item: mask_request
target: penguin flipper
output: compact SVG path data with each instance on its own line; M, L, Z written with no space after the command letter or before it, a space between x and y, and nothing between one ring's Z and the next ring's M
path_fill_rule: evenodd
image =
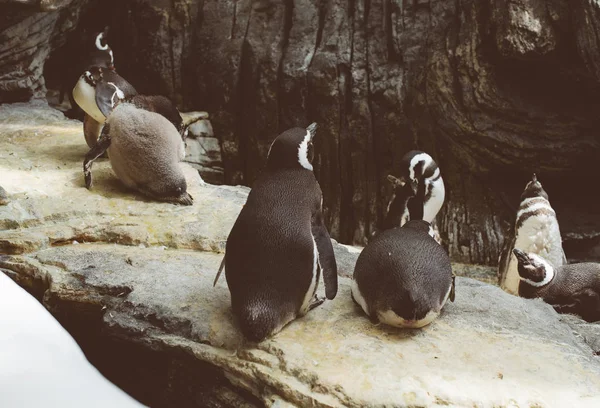
M512 255L512 250L516 242L516 237L514 232L510 238L511 239L506 239L502 248L499 260L498 271L498 284L502 285L508 271L509 262Z
M118 102L124 99L124 94L122 90L117 87L114 83L110 82L99 82L96 86L96 90L95 95L96 103L101 113L107 118Z
M595 322L600 320L600 294L589 288L584 289L573 293L568 297L574 303L568 304L552 304L553 308L559 313L564 314L576 314L588 322Z
M217 283L225 266L225 255L222 260L216 276L213 283L213 287L216 286Z
M111 144L111 139L109 133L109 126L107 123L102 130L101 134L97 142L89 151L86 155L83 164L83 169L86 188L89 189L92 187L92 178L91 171L92 165L94 160L103 155Z
M337 293L338 287L337 266L330 236L324 224L321 210L319 209L314 217L312 225L312 234L316 244L319 258L319 263L322 270L325 287L325 291L327 299L334 299Z

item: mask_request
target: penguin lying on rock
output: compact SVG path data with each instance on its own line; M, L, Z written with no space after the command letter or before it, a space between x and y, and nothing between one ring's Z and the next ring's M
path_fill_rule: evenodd
M541 298L558 312L578 315L588 322L600 321L600 263L582 263L563 265L555 268L545 259L535 253L527 253L519 249L515 248L513 252L518 262L518 271L520 278L518 290L520 296L527 298Z
M265 173L255 182L245 205L239 215L227 239L226 254L215 280L215 285L224 265L227 283L230 291L233 312L245 337L249 340L259 342L277 333L287 324L325 301L316 297L316 292L322 270L324 279L326 299L334 299L337 292L337 267L329 234L324 224L322 210L322 192L312 171L313 145L312 141L316 130L316 123L306 128L294 128L281 133L270 146Z
M499 285L506 291L517 296L519 289L519 284L518 262L516 257L513 253L513 249L517 248L528 253L540 255L556 268L567 263L562 246L561 234L555 212L550 204L548 195L534 173L532 179L526 186L521 196L521 202L516 217L513 235L508 237L500 257L498 274L499 278Z
M454 302L454 279L448 254L430 235L431 224L422 220L411 220L402 227L389 229L377 235L360 254L355 267L352 291L352 298L375 323L381 322L392 326L404 328L420 328L432 322L440 313L448 298Z
M127 186L155 199L185 205L192 205L194 199L187 192L187 184L179 163L185 156L184 138L187 132L184 130L183 121L176 107L166 97L137 95L122 101L123 93L115 85L113 95L99 106L101 112L107 115L106 122L98 141L86 155L83 166L86 187L90 189L92 185L92 177L91 170L93 161L108 151L111 165L118 178Z
M428 221L412 219L399 227L390 228L376 235L362 251L355 266L351 297L375 323L381 322L392 326L404 328L420 328L430 323L439 315L448 298L454 302L454 279L449 256L441 245L433 239L431 225ZM396 184L394 201L390 210L400 214L408 212L407 206L412 202L418 211L423 208L424 192L419 193L412 178L395 179L393 176L389 178ZM436 204L437 211L441 205ZM416 212L410 212L412 217Z

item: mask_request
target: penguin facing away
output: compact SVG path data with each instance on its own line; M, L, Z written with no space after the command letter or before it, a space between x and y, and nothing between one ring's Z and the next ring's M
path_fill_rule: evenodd
M578 315L588 322L600 321L600 263L587 263L567 264L555 268L547 261L537 254L524 252L516 248L512 251L517 259L520 279L519 288L519 296L527 298L541 298L558 312Z
M256 181L228 237L224 261L226 279L231 295L232 310L245 337L252 341L259 342L276 333L293 320L324 302L315 296L321 272L324 278L326 298L333 299L337 292L337 267L329 234L324 224L322 212L322 192L312 171L313 141L316 130L316 123L306 128L289 129L278 136L271 145L268 155L266 170ZM217 282L222 266L214 282Z
M116 95L117 89L113 98L117 103L108 114L104 127L98 141L87 154L83 164L85 183L89 190L92 186L92 177L91 170L93 162L107 150L113 171L125 185L155 199L185 205L192 205L194 199L187 192L187 184L179 162L186 156L183 137L186 133L177 129L174 124L163 115L148 109L156 108L157 102L159 107L169 105L160 97L136 95L132 100L120 101L120 95Z
M526 186L521 196L521 202L516 217L515 225L511 235L507 239L499 260L499 285L506 291L517 296L519 292L519 284L518 261L513 252L514 247L529 253L538 254L547 261L555 268L567 263L562 246L562 240L559 226L555 212L550 204L548 196L534 173L532 179Z
M400 177L388 176L388 180L394 184L395 191L388 205L387 214L383 222L382 229L386 229L404 225L410 219L426 221L432 223L443 204L445 197L445 188L439 167L429 154L421 151L414 150L405 154L401 160L400 165L402 171ZM404 199L405 195L396 193L396 188L402 188L405 184L409 185L415 194L405 203L396 201Z
M380 233L363 249L356 263L352 288L352 298L370 318L373 323L381 322L391 326L403 328L419 328L429 324L439 315L448 298L454 302L454 278L449 257L445 250L431 237L431 224L422 220L411 220L401 227L391 228Z

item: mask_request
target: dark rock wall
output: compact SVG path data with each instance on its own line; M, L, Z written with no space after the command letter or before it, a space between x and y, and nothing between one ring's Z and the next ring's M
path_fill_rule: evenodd
M382 219L391 191L384 178L407 150L417 148L428 151L439 162L446 184L447 202L437 219L451 255L455 261L495 264L507 230L512 221L520 192L534 170L548 191L559 216L568 255L580 259L599 258L600 210L595 202L600 147L599 124L600 82L600 7L595 2L580 0L329 0L165 0L91 1L94 12L83 13L75 33L97 24L109 24L117 69L142 92L165 93L186 110L208 110L216 135L221 141L226 183L251 185L262 169L271 140L283 129L316 121L319 125L315 171L325 194L326 217L333 237L345 243L364 243ZM48 78L56 75L56 67L45 72ZM57 65L53 56L47 66ZM3 60L4 70L12 64Z

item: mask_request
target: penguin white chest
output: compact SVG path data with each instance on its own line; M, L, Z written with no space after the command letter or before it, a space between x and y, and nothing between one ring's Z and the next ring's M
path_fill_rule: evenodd
M315 239L312 237L313 246L312 275L310 284L306 293L303 300L299 313L302 316L306 314L309 310L310 305L313 297L316 291L318 282L317 283L317 278L318 258L318 251Z
M102 124L104 123L106 118L99 109L96 103L96 97L95 88L88 84L82 76L73 89L73 96L76 102L84 111L98 122Z
M437 214L441 208L444 202L445 198L445 188L443 180L440 176L438 179L430 182L427 187L431 193L430 199L425 202L423 212L423 220L431 223L435 218Z

